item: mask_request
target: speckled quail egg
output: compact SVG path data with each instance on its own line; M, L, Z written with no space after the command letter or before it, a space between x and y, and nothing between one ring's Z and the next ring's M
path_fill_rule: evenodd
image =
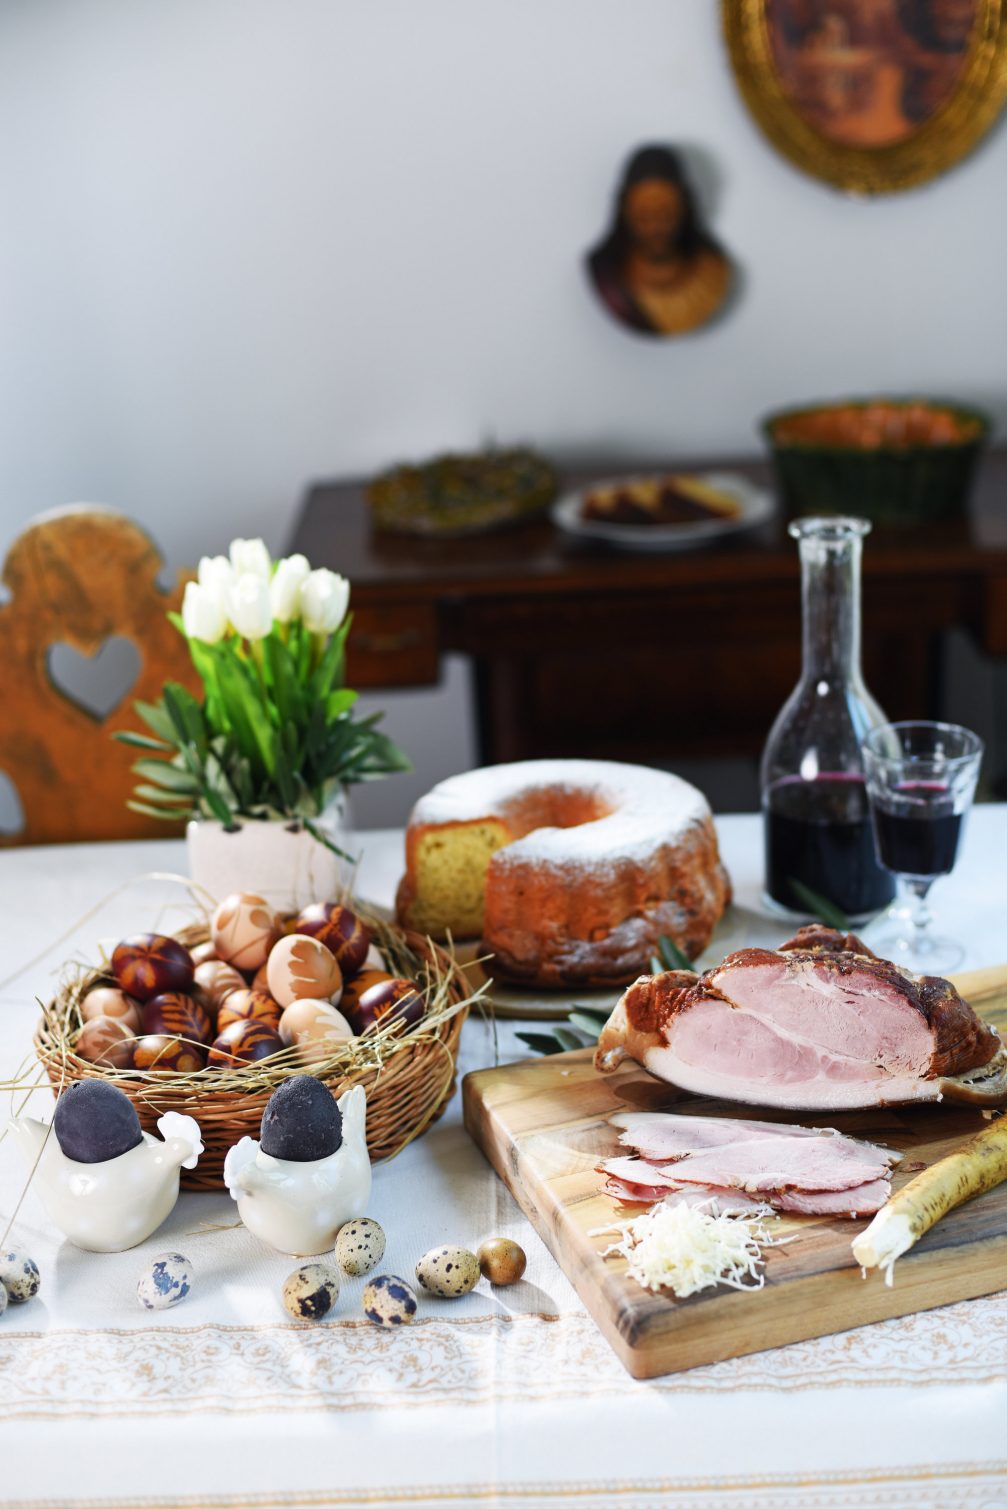
M0 1315L1 1317L6 1310L8 1305L8 1295L5 1287L0 1284Z
M416 1264L416 1276L421 1286L429 1292L443 1298L454 1298L469 1293L481 1277L478 1259L472 1252L460 1246L444 1246L431 1249Z
M176 1252L165 1252L154 1257L141 1275L137 1285L137 1296L140 1303L145 1309L156 1310L171 1308L182 1302L190 1292L193 1281L192 1265L186 1257Z
M324 1319L334 1308L338 1299L340 1287L339 1270L327 1263L314 1262L305 1264L293 1271L284 1282L282 1293L283 1303L289 1314L295 1319L303 1321L318 1321Z
M377 1221L365 1217L352 1220L340 1228L335 1241L335 1258L343 1272L350 1276L357 1277L367 1273L382 1259L386 1244L385 1233Z
M21 1251L0 1251L0 1287L12 1304L26 1303L34 1297L40 1286L40 1276L38 1268L34 1261Z
M492 1285L498 1287L509 1286L519 1281L524 1274L527 1262L526 1254L519 1244L507 1238L497 1237L486 1240L480 1247L477 1255L481 1271Z
M416 1295L408 1284L397 1275L383 1274L370 1281L364 1288L362 1299L364 1314L375 1325L390 1329L409 1323L416 1314L417 1304Z

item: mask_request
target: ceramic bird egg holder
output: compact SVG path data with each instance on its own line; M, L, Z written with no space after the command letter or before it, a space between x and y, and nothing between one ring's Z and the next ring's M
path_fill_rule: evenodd
M168 1218L178 1199L181 1168L194 1168L203 1149L198 1123L190 1116L169 1112L158 1118L159 1138L144 1132L140 1143L116 1157L93 1163L78 1162L65 1155L49 1125L24 1116L11 1121L10 1127L27 1160L35 1170L35 1186L49 1217L73 1245L94 1252L122 1252L143 1242Z
M274 1157L264 1152L256 1138L244 1137L227 1153L223 1176L244 1225L257 1237L280 1252L298 1256L315 1255L332 1249L339 1228L351 1219L365 1214L371 1190L371 1169L366 1143L366 1091L358 1085L345 1092L336 1103L342 1116L342 1143L332 1154L316 1160L294 1161Z

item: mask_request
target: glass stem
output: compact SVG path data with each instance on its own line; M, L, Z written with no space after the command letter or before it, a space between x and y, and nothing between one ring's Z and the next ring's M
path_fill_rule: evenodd
M929 926L932 920L932 914L928 902L928 896L933 883L931 879L919 878L907 878L905 883L911 899L910 912L914 933L914 945L926 944Z

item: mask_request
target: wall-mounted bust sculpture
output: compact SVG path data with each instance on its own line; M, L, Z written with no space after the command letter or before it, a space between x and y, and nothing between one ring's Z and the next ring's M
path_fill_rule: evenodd
M679 155L668 147L649 146L639 149L629 161L616 194L614 218L602 241L587 256L587 268L597 293L612 316L637 333L655 336L671 336L694 330L714 317L725 302L731 284L731 265L722 247L702 223L693 190L685 175Z

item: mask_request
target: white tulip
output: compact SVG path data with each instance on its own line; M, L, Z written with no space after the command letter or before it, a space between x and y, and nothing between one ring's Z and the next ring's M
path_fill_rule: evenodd
M272 615L269 586L265 580L255 573L245 573L239 575L230 594L229 614L232 625L239 634L251 640L257 640L266 636L272 628Z
M300 590L310 573L310 564L303 554L296 554L279 561L270 583L270 592L273 618L282 623L288 623L300 614Z
M233 569L227 557L220 555L213 557L201 557L198 569L198 582L201 589L213 597L226 617L229 604L229 596L235 580Z
M251 574L268 582L271 574L271 562L268 550L261 539L246 540L239 538L232 541L230 547L230 562L236 577Z
M317 569L310 573L300 588L300 606L305 625L310 632L318 634L328 634L334 632L342 622L348 607L350 592L350 584L344 577L327 569Z
M195 582L186 583L182 607L182 616L184 631L187 636L210 644L218 642L224 634L227 626L227 615L216 595Z

